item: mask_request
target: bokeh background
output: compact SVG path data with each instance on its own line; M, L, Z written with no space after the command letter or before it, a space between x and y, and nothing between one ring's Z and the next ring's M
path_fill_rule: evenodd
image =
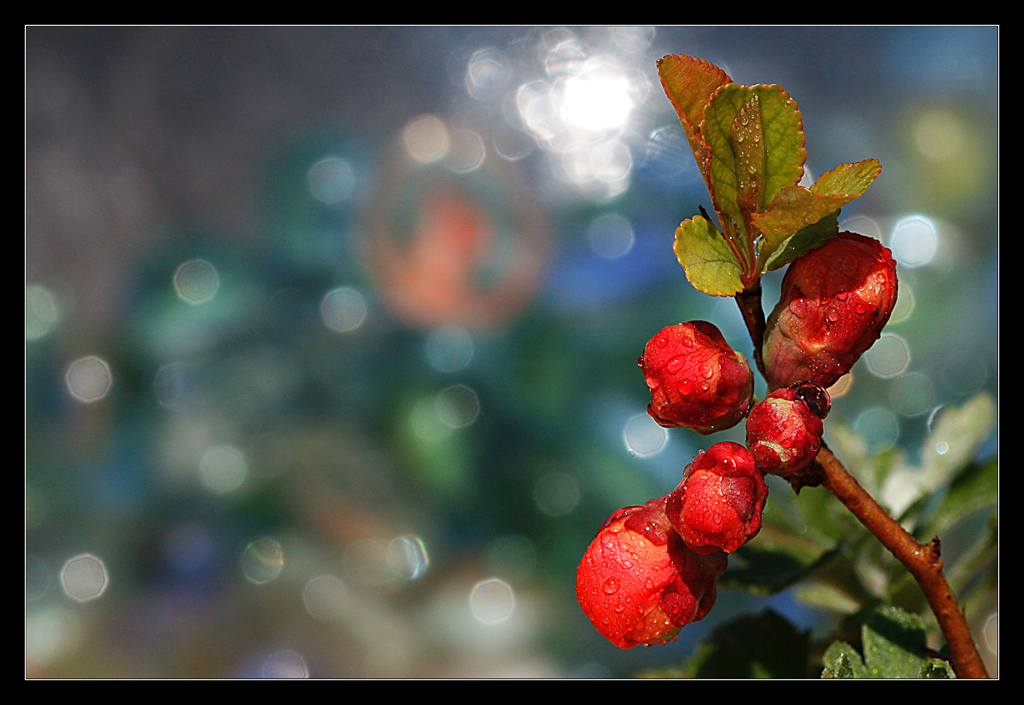
M872 453L897 449L913 461L936 410L997 387L997 200L998 32L997 27L146 27L27 27L26 36L26 668L32 677L612 677L683 660L718 621L768 605L804 628L819 628L829 619L784 593L768 597L723 589L713 614L664 648L618 651L597 634L574 602L574 569L600 524L612 511L671 491L691 456L713 441L682 429L666 432L646 418L647 391L635 362L647 339L665 325L698 318L710 320L748 357L752 350L734 301L697 294L671 253L675 226L710 203L671 106L659 86L655 61L669 52L695 55L721 65L738 83L780 83L802 108L812 179L842 162L878 157L884 171L866 195L844 209L841 225L883 239L900 262L900 301L884 336L836 393L830 425L854 430ZM775 304L778 271L765 279L766 308Z

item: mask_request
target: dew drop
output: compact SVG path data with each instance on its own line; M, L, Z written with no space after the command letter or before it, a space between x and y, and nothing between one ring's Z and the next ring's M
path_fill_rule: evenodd
M684 367L685 363L685 358L681 356L672 359L666 366L666 371L670 374L676 374Z
M619 583L617 579L613 577L609 577L603 584L603 589L606 594L613 594L617 592L619 588Z

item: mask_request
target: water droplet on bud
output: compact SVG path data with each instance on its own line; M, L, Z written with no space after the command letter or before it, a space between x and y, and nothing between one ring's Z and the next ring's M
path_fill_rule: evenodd
M670 374L676 374L682 369L686 362L684 357L678 356L669 361L666 366L666 371Z

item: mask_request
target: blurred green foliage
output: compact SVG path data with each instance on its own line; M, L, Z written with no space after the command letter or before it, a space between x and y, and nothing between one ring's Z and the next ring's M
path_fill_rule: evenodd
M936 632L913 582L824 490L772 484L763 532L731 560L714 612L664 648L618 651L602 640L578 608L572 588L576 565L601 523L616 509L669 492L705 439L684 432L667 434L657 452L642 455L626 444L624 431L650 400L635 362L646 340L664 324L709 319L750 359L736 303L695 292L672 253L674 228L708 201L671 106L654 84L656 58L680 51L717 58L742 83L779 82L799 98L816 173L869 154L886 165L877 182L843 215L868 218L886 239L904 214L926 215L939 242L933 261L900 269L902 317L888 326L914 354L904 374L883 378L859 362L850 391L835 400L825 439L856 476L922 540L940 535L947 572L972 621L994 612L997 592L997 309L996 28L30 27L26 33L26 323L25 422L26 666L30 677L256 677L295 672L313 677L623 677L671 666L688 675L817 677L830 642L843 640L866 661L861 625L879 604L919 614L932 649ZM630 122L608 140L618 151L565 151L567 129L552 142L509 109L539 85L554 92L591 58L612 59L635 86ZM472 128L488 148L485 167L471 173L413 163L400 150L405 126L423 114L439 116L454 134ZM89 355L106 363L112 382L104 397L84 404L68 393L70 364ZM64 563L85 553L102 560L108 579L101 596L82 601L64 583ZM174 289L177 268L198 259L215 267L220 287L209 301L189 304ZM412 259L418 215L449 223L424 195L434 179L455 190L463 217L451 228L431 228ZM515 598L511 618L490 624L472 610L473 586L497 577ZM474 347L464 367L438 367L427 350L446 322L465 330ZM630 224L633 246L614 260L593 249L589 227L609 213ZM400 277L418 263L416 282L477 243L438 303ZM343 332L325 325L324 298L341 288L362 298L362 325ZM244 479L232 492L210 487L207 451L244 459ZM776 632L795 657L746 652L727 626L736 617L740 633ZM620 165L607 155L629 155L626 180L571 182L570 171ZM311 167L328 157L350 179L331 192L311 188ZM394 257L370 258L372 226L395 221ZM265 538L268 564L246 573L245 548ZM475 394L476 416L465 413L445 391L461 385ZM478 300L489 302L490 324L476 327L460 316ZM524 286L508 296L495 294L511 272ZM513 154L503 140L509 129L529 147ZM779 277L765 276L765 305L771 305ZM333 584L329 610L311 588ZM866 423L879 408L890 425Z

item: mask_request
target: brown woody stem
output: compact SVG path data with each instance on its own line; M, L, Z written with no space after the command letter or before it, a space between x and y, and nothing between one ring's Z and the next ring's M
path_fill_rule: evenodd
M742 291L735 296L737 302L753 343L753 350L754 360L758 369L766 380L767 376L762 357L762 343L766 326L766 322L762 306L762 289L759 282L754 288Z
M802 486L824 485L911 573L922 590L948 643L954 672L958 678L989 678L988 674L978 652L965 617L943 572L938 538L922 545L891 517L857 481L823 443L814 462L805 474L792 483L796 491ZM761 303L761 289L759 285L755 289L737 294L736 298L754 345L754 355L759 371L768 379L761 354L761 345L766 325Z
M885 511L857 481L827 447L823 446L815 459L824 473L822 484L850 510L911 573L921 588L935 615L949 646L954 672L958 678L988 678L988 674L978 652L965 617L943 573L938 538L922 545Z

